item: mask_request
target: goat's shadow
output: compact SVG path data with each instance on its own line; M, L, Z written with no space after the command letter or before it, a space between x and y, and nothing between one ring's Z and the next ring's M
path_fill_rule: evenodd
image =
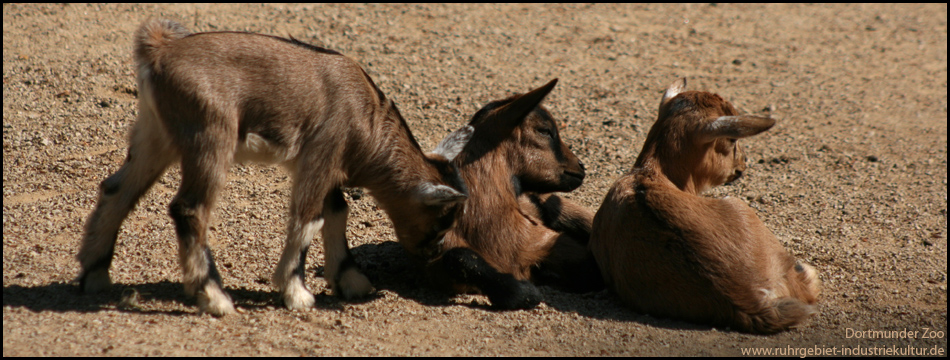
M196 299L184 295L182 283L166 281L152 283L130 284L115 284L107 290L96 294L83 294L75 282L61 282L37 286L12 285L3 287L3 306L27 308L32 311L79 312L91 313L109 310L146 314L193 315L198 313ZM421 266L412 261L409 254L396 242L388 241L383 243L362 245L351 249L357 261L377 289L391 291L399 296L427 306L465 306L486 311L498 312L478 297L474 297L467 303L460 303L454 294L438 290L429 283ZM711 330L711 327L639 314L623 306L617 297L606 290L584 293L570 293L546 286L539 286L546 305L562 312L573 312L589 318L621 321L677 330ZM267 308L280 308L282 304L278 293L274 290L264 291L226 286L226 290L237 307L246 309ZM377 294L358 300L344 300L324 292L314 294L316 299L315 307L328 310L342 310L345 304L371 302L382 296ZM152 301L181 303L173 309L155 310L137 304ZM322 276L323 267L313 263L308 269L307 276Z
M46 285L34 286L9 285L3 287L3 307L23 307L35 312L51 311L60 312L97 312L108 309L119 309L124 308L117 305L123 294L148 294L143 298L176 301L187 304L195 301L186 299L182 292L183 287L179 284L166 281L156 283L129 285L115 284L107 290L94 294L83 294L75 282L59 282ZM178 315L184 315L188 312L176 310L172 311L158 311L165 314Z
M84 294L75 281L55 283L33 287L17 285L3 286L3 307L23 307L35 312L49 311L62 312L83 312L92 313L107 310L115 310L132 313L178 315L197 315L197 305L195 299L184 295L182 283L166 281L137 284L115 284L107 290L94 294ZM279 295L274 291L261 291L227 287L226 291L232 298L236 306L247 309L273 307ZM177 309L156 310L144 304L152 301L177 303L183 305Z
M159 282L127 284L117 283L100 293L86 294L81 291L76 280L35 286L13 285L3 285L3 307L22 307L34 312L69 312L92 313L108 310L147 314L186 315L198 314L196 298L185 296L182 283L165 280ZM417 275L422 275L412 271L408 254L396 242L387 242L379 245L364 245L351 249L367 275L378 289L387 289L426 305L453 305L447 295L431 289ZM245 309L266 308L279 308L283 305L278 292L274 290L265 291L230 285L225 273L225 290L230 296L236 307ZM378 294L355 300L343 300L326 291L315 293L315 308L330 310L343 310L345 304L370 302L382 297ZM306 276L322 276L323 264L309 264ZM146 304L151 302L176 303L181 306L162 306L162 311Z

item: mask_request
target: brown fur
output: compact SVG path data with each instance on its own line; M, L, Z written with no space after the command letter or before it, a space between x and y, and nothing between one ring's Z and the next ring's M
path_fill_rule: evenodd
M685 78L671 85L661 101L658 119L650 131L633 169L614 184L594 219L590 245L606 282L627 304L644 313L733 328L747 332L774 333L796 325L814 313L819 290L819 281L813 268L794 259L745 203L735 198L714 199L698 196L705 190L737 179L745 169L745 156L736 143L736 139L757 134L774 126L772 119L738 115L734 107L716 94L685 90Z
M189 33L183 26L167 20L149 20L136 32L134 53L138 67L139 117L131 133L128 157L120 170L102 183L97 209L90 215L78 257L83 269L79 279L85 291L95 291L111 285L108 273L119 225L138 200L171 163L182 161L182 185L169 207L179 236L179 250L186 292L197 295L201 310L220 316L234 311L225 292L208 247L207 229L217 192L224 186L227 170L235 161L257 161L282 164L294 175L287 242L273 279L289 308L304 308L313 305L313 295L304 287L304 259L311 239L322 229L327 261L326 278L335 292L349 298L364 295L374 290L351 257L345 237L347 207L340 188L344 186L366 187L390 216L400 240L446 230L458 204L465 199L464 186L452 161L468 140L473 130L468 126L452 134L431 154L423 154L393 102L385 97L357 63L335 52L287 39L241 32Z
M454 226L441 241L433 259L438 260L438 254L456 248L472 249L499 273L512 275L516 281L527 281L544 263L558 282L580 281L570 277L579 271L571 266L590 258L591 269L593 262L586 245L593 213L555 195L538 195L554 191L570 191L581 185L585 171L581 162L560 139L557 123L548 111L538 104L554 85L553 81L547 85L529 93L494 102L475 115L470 124L476 129L472 139L456 160L470 195ZM455 281L454 285L458 291L479 290L477 284L465 284ZM586 274L599 278L595 271ZM533 306L529 300L524 306ZM435 265L435 271L443 271Z

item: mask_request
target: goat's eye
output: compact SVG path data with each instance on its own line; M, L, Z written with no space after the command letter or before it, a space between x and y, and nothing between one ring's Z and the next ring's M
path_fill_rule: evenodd
M553 139L553 131L547 128L538 128L537 131L541 134L548 137L552 137Z

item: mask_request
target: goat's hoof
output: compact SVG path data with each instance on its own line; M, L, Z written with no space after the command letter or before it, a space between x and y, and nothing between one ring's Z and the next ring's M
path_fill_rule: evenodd
M81 290L86 294L92 294L100 292L111 287L112 283L110 279L108 269L98 269L90 272L81 274L78 280Z
M542 296L537 287L527 281L520 281L512 288L510 293L493 295L489 295L489 299L492 303L492 307L501 310L508 310L531 309L537 306L542 301Z
M294 278L289 286L283 291L283 300L288 309L293 310L304 310L313 307L315 303L315 298L309 290L300 282L299 278Z
M340 288L340 295L346 299L351 299L364 297L374 292L375 289L367 277L354 268L345 269L339 278L338 290Z
M197 299L199 307L199 311L203 313L208 313L216 317L219 317L235 313L234 307L228 295L219 287L215 284L207 286L197 294Z

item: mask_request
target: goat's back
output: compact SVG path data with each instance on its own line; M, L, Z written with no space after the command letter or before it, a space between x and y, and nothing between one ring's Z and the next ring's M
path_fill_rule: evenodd
M810 305L816 301L818 285L814 270L806 265L798 265L747 205L735 199L711 199L683 193L664 180L634 172L618 180L607 195L604 204L595 216L590 246L606 282L629 305L638 311L655 315L736 328L745 331L769 333L779 331L799 322L814 311Z
M176 31L172 21L165 26L143 25L136 39L136 58L140 72L139 77L162 83L155 86L165 86L198 97L207 97L209 101L219 101L238 106L249 101L274 103L255 105L279 109L286 107L299 108L304 104L313 103L315 108L326 108L321 103L329 103L339 109L338 101L353 101L348 99L367 99L380 100L374 85L355 62L334 51L313 46L294 40L259 34L239 32L214 32L183 35Z
M190 34L178 24L165 20L151 20L142 25L136 37L135 50L141 96L156 112L175 143L195 147L203 146L195 134L208 133L225 134L218 138L235 145L237 161L285 162L293 160L306 149L318 149L311 161L335 169L344 168L354 186L373 181L365 179L371 171L361 164L385 160L378 158L387 151L378 147L388 143L383 137L402 132L410 136L410 152L420 152L399 113L356 62L336 52L289 39L245 32L215 32ZM362 161L339 162L345 153Z

